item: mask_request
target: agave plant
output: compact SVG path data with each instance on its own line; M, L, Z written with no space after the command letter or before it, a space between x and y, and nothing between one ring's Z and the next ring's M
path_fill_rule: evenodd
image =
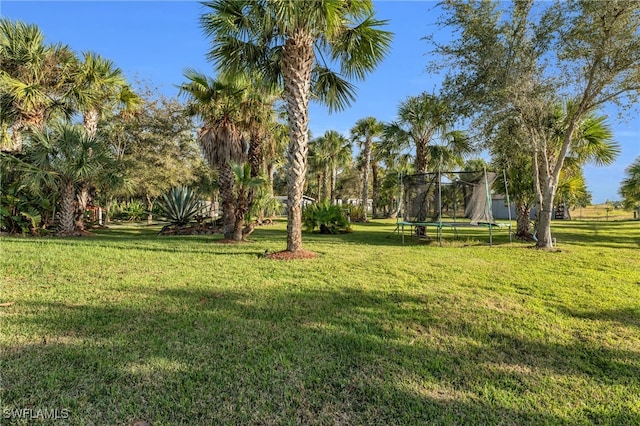
M158 206L162 212L162 216L173 225L178 226L184 226L193 220L195 215L200 211L199 193L185 186L174 188L168 193L163 196L163 200L158 203Z

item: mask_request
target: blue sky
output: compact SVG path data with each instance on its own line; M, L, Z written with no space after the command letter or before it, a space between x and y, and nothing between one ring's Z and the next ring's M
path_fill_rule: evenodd
M114 61L132 81L136 77L155 85L168 96L175 96L177 92L175 85L182 83L184 68L191 67L206 73L213 73L212 65L204 59L208 45L198 25L198 19L203 9L199 2L189 1L72 1L68 2L46 1L13 1L1 0L0 13L3 17L38 24L49 42L62 42L78 52L89 50L96 52ZM439 31L434 24L439 12L434 1L380 1L375 3L378 18L391 20L388 29L395 33L392 51L378 69L363 82L358 82L358 99L348 110L329 115L324 107L312 104L310 112L310 126L313 134L318 136L331 129L347 134L357 119L371 115L383 121L392 121L395 117L399 102L409 96L417 95L424 91L437 91L442 76L430 75L425 71L430 47L420 38ZM616 139L622 148L622 154L616 163L608 167L586 167L585 174L595 203L619 199L617 192L626 167L640 154L640 118L637 113L625 122L618 122L615 109L606 110L614 129Z

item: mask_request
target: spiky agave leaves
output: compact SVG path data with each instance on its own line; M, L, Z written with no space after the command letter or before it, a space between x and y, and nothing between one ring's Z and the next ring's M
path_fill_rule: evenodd
M201 208L199 194L187 186L173 188L167 193L163 195L163 199L158 203L158 207L162 210L162 217L169 221L172 225L179 226L184 226L193 220L194 216L200 212Z

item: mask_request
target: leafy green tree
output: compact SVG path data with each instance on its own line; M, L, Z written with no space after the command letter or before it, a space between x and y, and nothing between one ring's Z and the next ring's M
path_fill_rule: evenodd
M375 140L381 137L384 129L384 124L380 122L374 117L367 117L357 121L351 131L351 139L359 144L363 150L363 166L362 164L363 174L362 178L363 182L361 202L364 209L364 219L366 222L369 188L369 170L374 168L378 165L372 166L372 152ZM374 181L377 178L376 173L374 173ZM373 186L375 192L376 185L376 181ZM374 204L375 202L375 194L374 195ZM375 214L375 208L373 213Z
M488 132L500 121L513 117L521 123L527 134L532 162L538 214L537 247L552 248L551 215L563 167L582 120L607 103L633 105L640 92L640 57L636 54L640 45L640 3L621 0L605 2L576 0L545 6L529 1L519 1L506 8L493 1L467 2L448 0L443 3L446 13L443 23L460 35L447 45L436 45L436 52L441 55L432 67L449 70L444 84L446 93L457 101L461 112L482 117ZM548 122L554 119L559 101L559 93L563 93L568 100L564 110L561 137L548 132Z
M118 191L122 195L136 195L142 197L146 204L148 224L153 220L152 213L155 201L172 188L192 185L201 178L201 174L205 173L203 157L195 137L195 127L193 121L185 113L185 105L177 100L155 94L149 87L140 89L142 103L137 113L132 116L116 115L104 120L100 132L111 142L111 147L122 163L127 184Z
M354 99L354 86L345 79L363 79L382 59L390 46L391 34L378 28L386 22L375 19L372 1L345 2L338 0L319 0L314 2L235 0L218 0L203 3L209 11L201 16L201 23L206 33L211 37L212 45L209 56L221 70L236 73L252 71L260 73L265 80L283 85L290 135L288 154L288 207L287 250L293 252L302 250L302 233L301 210L307 163L309 114L308 105L311 95L328 105L331 110L341 109ZM330 68L334 65L340 66L340 74Z
M620 194L623 198L623 206L627 209L636 209L640 210L640 157L637 157L633 163L625 170L626 175L625 179L621 182L620 190Z

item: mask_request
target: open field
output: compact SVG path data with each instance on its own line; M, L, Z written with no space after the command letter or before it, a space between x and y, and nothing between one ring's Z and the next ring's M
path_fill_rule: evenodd
M540 252L521 242L508 243L506 232L495 232L493 248L486 245L487 231L465 229L457 242L446 231L443 247L409 238L403 247L390 221L355 225L353 234L330 236L305 234L305 247L320 254L318 259L284 262L261 258L265 250L278 251L285 246L285 224L257 228L250 243L237 245L217 244L221 236L157 237L158 227L116 226L84 239L2 238L2 291L0 297L2 380L3 424L32 424L30 420L13 415L11 410L64 410L68 417L54 424L89 425L131 425L142 418L153 425L268 424L514 424L640 424L640 221L601 221L553 222L560 252Z
M617 208L617 209L605 204L600 204L596 205L592 205L582 208L577 208L570 210L570 215L573 220L602 221L607 221L630 220L634 219L634 212L631 210L625 210L621 208Z

